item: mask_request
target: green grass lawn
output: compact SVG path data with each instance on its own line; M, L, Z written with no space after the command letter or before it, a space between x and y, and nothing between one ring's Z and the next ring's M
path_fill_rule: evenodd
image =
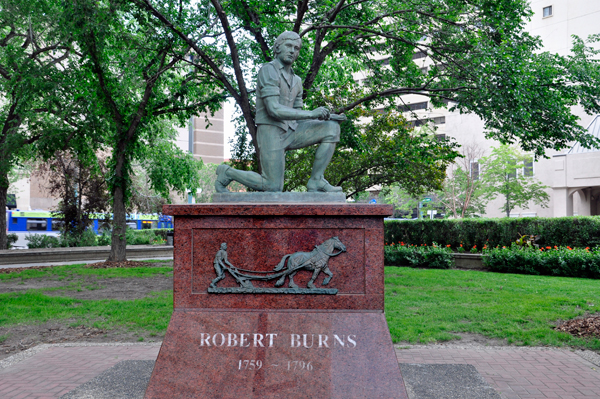
M552 330L558 321L598 312L600 307L600 280L489 273L453 270L427 270L396 267L386 267L386 314L393 342L425 343L457 339L460 332L481 334L491 338L506 339L508 343L520 345L535 345L570 346L600 350L600 340L575 338L565 333ZM165 333L172 311L172 291L155 292L145 298L132 300L84 300L44 295L41 289L16 293L0 294L0 326L67 320L71 323L104 329L119 328L156 335ZM65 280L66 287L75 276L97 275L104 278L119 277L150 277L155 275L172 273L172 267L113 269L88 269L81 265L72 265L0 275L0 281L9 278L26 279L46 276Z
M21 323L25 324L40 323L51 321L69 320L72 325L84 325L101 329L124 328L129 331L140 332L144 331L153 335L165 333L172 311L173 296L172 291L149 293L148 297L132 300L83 300L60 296L45 296L42 291L55 291L61 288L49 288L41 290L33 289L22 292L0 294L0 326L7 326ZM29 279L45 277L64 281L64 287L71 288L77 276L96 276L107 279L114 278L140 278L171 274L173 270L172 266L100 269L90 269L81 264L49 267L38 270L26 270L20 273L0 274L0 281L14 279L25 281ZM79 288L94 290L95 286L82 287L79 283ZM151 264L165 261L146 261Z
M166 275L173 272L173 266L157 267L116 268L99 269L87 268L85 264L75 264L73 265L67 265L47 267L40 269L35 269L25 270L19 273L0 273L0 281L14 279L18 279L25 280L33 278L49 278L68 279L74 276L96 276L104 278L118 277L122 278L133 277L148 277L160 274ZM157 263L165 263L165 260L146 260L144 263L152 264Z
M568 334L553 330L557 321L598 312L600 307L600 280L490 273L455 270L428 270L399 267L386 267L385 273L386 295L385 311L393 342L424 343L457 339L456 332L477 333L491 338L506 339L508 343L520 345L543 345L560 346L567 345L600 350L600 340L575 338Z

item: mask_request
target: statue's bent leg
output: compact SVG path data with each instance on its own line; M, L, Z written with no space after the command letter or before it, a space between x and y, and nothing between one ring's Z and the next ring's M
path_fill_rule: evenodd
M324 178L324 173L332 158L336 145L340 138L340 127L338 123L334 121L324 121L312 120L299 123L297 131L297 140L289 149L302 148L314 144L320 144L316 152L310 179L307 185L308 192L320 191L327 192L338 192L342 191L341 187L336 187L329 184Z
M285 162L285 149L281 139L287 134L284 130L276 126L268 125L259 125L257 132L257 140L260 152L260 159L262 175L251 171L243 171L228 167L221 168L217 168L218 179L215 185L217 192L224 192L229 191L222 185L226 182L225 187L232 179L246 186L258 191L280 192L283 190Z

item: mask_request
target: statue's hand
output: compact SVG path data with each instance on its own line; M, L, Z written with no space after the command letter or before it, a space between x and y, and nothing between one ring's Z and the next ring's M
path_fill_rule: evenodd
M333 121L342 122L347 120L347 117L343 114L330 114L330 118L329 119Z
M319 107L312 111L311 111L313 119L328 120L330 116L330 110L326 107Z

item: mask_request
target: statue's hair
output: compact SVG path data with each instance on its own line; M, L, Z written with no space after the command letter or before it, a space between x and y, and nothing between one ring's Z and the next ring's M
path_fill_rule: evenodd
M285 31L279 35L275 41L273 50L274 54L278 54L279 52L279 46L285 42L287 40L292 40L296 41L297 40L301 41L301 39L299 35L295 32L291 31Z

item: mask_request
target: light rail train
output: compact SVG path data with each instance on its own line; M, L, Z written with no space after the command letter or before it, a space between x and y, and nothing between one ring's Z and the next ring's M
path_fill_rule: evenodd
M24 211L14 210L12 211L6 211L7 217L7 229L9 233L16 232L24 232L35 233L52 232L56 233L60 232L62 222L61 218L55 217L52 212L46 211ZM173 216L152 214L127 214L127 227L138 230L160 228L173 228ZM92 228L96 234L101 234L105 226L106 215L102 214L98 214L93 217Z

